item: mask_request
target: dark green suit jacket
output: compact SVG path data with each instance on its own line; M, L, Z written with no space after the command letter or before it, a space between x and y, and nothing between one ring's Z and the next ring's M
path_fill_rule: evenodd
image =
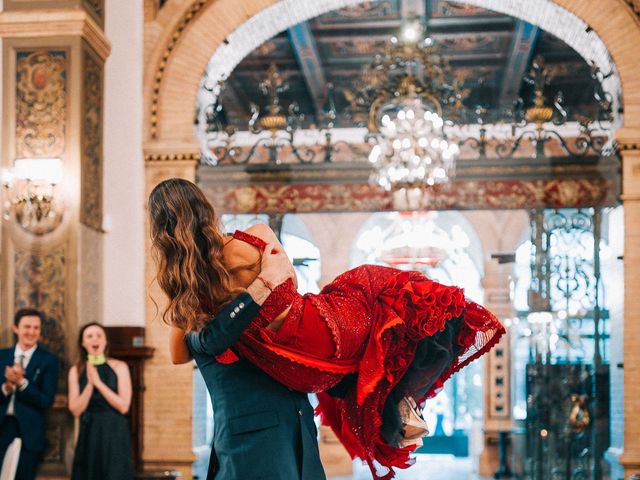
M201 331L187 336L187 344L197 363L211 396L214 415L214 441L207 480L325 480L325 475L320 461L317 440L317 432L313 417L313 411L306 394L294 391L277 382L245 359L224 366L213 358L234 344L261 308L246 293L240 295Z

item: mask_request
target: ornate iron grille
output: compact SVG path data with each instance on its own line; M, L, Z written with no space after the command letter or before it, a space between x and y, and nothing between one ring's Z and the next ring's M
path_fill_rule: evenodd
M531 334L530 361L526 369L527 374L526 469L527 477L536 480L600 480L602 476L602 455L609 443L608 423L609 405L609 369L602 356L604 343L608 337L602 328L609 315L601 306L600 250L602 213L599 209L579 210L535 210L531 212L532 251L531 264L532 278L529 293L530 312L527 318Z

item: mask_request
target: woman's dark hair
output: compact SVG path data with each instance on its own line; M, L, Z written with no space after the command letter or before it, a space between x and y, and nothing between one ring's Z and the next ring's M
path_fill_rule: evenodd
M87 328L95 326L99 327L103 332L105 336L106 341L106 345L104 353L105 356L108 357L109 351L109 340L107 332L103 325L96 322L91 322L82 326L79 332L77 341L78 351L78 361L76 362L76 366L79 375L84 369L88 358L88 353L82 344L84 332L85 332Z
M161 316L167 324L175 325L188 331L199 329L210 317L214 315L243 289L232 289L229 273L223 262L223 253L224 241L215 211L202 192L195 184L185 180L176 178L164 181L155 187L151 193L148 202L152 248L158 267L157 282L170 301Z

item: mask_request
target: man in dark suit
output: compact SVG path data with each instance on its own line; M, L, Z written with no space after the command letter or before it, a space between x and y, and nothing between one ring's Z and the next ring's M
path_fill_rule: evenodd
M273 288L293 274L289 261L283 251L270 255L263 255L261 274L252 284L199 332L187 335L187 344L199 367L211 396L214 415L214 442L207 480L326 480L319 456L314 413L306 394L287 388L244 359L228 364L219 363L214 357L221 354L235 343L257 313Z
M0 350L0 367L2 374L0 401L0 460L4 458L7 448L16 437L22 438L22 446L15 480L34 480L38 465L46 446L45 429L45 413L52 404L55 397L59 366L56 356L38 345L43 321L43 314L36 309L22 309L15 313L13 329L17 341L14 347Z

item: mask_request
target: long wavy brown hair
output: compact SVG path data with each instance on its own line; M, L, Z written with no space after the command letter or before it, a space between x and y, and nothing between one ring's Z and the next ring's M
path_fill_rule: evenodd
M196 185L186 180L175 178L164 181L155 187L149 197L150 226L153 252L158 266L157 281L163 291L169 299L169 303L162 315L163 320L169 324L178 326L189 331L198 329L243 289L232 289L229 273L223 262L223 254L224 240L215 211L202 192Z

